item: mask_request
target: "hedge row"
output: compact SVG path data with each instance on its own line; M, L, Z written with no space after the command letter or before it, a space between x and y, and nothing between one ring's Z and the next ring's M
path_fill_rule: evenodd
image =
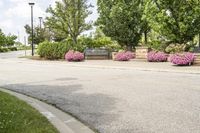
M0 50L0 52L6 52L13 51L17 51L17 48L15 47L8 47L10 48L1 47Z
M69 44L65 43L51 42L46 41L44 42L40 44L39 44L37 53L41 56L40 57L52 60L55 59L64 59L66 52L69 51L71 46Z

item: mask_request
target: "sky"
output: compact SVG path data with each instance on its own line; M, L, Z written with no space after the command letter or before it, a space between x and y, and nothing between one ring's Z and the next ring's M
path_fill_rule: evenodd
M28 37L27 36L25 32L24 26L31 23L31 18L30 13L31 15L31 9L29 5L28 4L29 2L33 2L35 3L34 8L34 25L39 25L39 21L38 17L43 17L44 19L47 14L45 12L47 8L49 5L54 6L56 0L0 0L0 29L2 29L5 34L9 34L10 33L18 36L18 41L24 42L24 36ZM90 2L94 7L90 10L92 10L93 14L88 17L87 20L91 20L94 21L97 19L98 15L96 7L96 4L97 0L88 0L89 4Z

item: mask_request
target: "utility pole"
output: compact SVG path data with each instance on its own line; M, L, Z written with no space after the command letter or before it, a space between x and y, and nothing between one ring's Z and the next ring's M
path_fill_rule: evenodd
M42 19L44 18L40 17L39 16L40 27L40 31L42 27Z
M18 30L18 42L20 42L20 32Z
M35 3L29 3L29 4L31 7L31 20L32 34L32 45L31 43L32 47L32 56L34 56L34 40L33 42L34 38L34 37L33 33L34 35L33 27L33 5L34 7Z
M26 55L26 36L24 36L24 40L25 50L25 57Z

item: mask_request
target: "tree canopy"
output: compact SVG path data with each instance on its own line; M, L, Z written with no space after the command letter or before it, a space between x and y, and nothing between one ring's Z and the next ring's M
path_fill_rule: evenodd
M0 28L0 47L5 47L5 46L9 47L14 45L15 43L16 38L17 40L17 36L9 34L10 35L5 35Z
M36 26L35 28L34 26L33 33L33 42L34 44L38 44L46 40L49 40L49 36L50 36L48 31L44 28L39 27L41 26ZM24 27L26 31L26 32L29 36L28 37L28 41L31 42L32 36L32 30L30 26L29 25L25 25Z
M92 27L91 22L86 22L86 18L92 13L88 9L92 6L87 4L87 0L64 0L60 1L57 1L56 4L55 8L49 7L46 12L50 14L50 16L46 18L46 26L47 24L50 28L58 33L63 34L66 39L68 36L71 37L75 45L76 43L77 45L77 39L79 35L85 31L90 29Z
M200 4L199 0L148 0L148 1L145 8L145 16L153 30L157 32L164 37L167 41L175 43L186 43L193 40L194 37L199 33L200 29Z
M106 35L117 41L122 45L128 46L128 50L132 48L132 46L136 46L141 38L142 32L143 32L142 27L142 4L140 0L114 0L116 1L110 0L98 0L98 11L100 15L97 23L101 28L105 35Z

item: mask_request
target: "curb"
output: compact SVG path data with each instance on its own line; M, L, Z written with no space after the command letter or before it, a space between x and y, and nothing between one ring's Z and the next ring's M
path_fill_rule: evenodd
M60 62L65 66L76 67L91 68L106 69L111 69L126 70L135 70L142 71L157 72L164 72L175 73L190 74L200 74L200 71L196 70L190 70L186 69L182 70L164 69L160 68L162 69L152 68L137 67L133 66L134 67L126 66L116 66L112 65L108 66L104 65L99 65L91 64L93 65L78 64L68 63ZM25 60L22 60L17 63L21 63ZM31 64L33 63L29 63L27 64ZM33 60L36 61L37 63L37 60ZM28 60L27 58L26 62ZM58 64L58 61L57 62Z
M54 107L50 105L36 99L26 96L22 94L18 93L8 90L0 88L0 91L5 92L14 96L15 96L20 99L26 102L30 105L37 110L48 119L50 123L52 123L57 130L61 133L94 133L94 131L93 131L86 126L70 115L69 115Z
M135 70L142 71L157 72L164 72L175 73L190 74L200 74L200 71L190 71L178 70L162 69L155 69L147 68L131 67L121 66L117 67L115 66L111 66L95 65L79 65L71 64L67 64L67 66L75 67L79 67L92 68L107 69L111 69L126 70Z

